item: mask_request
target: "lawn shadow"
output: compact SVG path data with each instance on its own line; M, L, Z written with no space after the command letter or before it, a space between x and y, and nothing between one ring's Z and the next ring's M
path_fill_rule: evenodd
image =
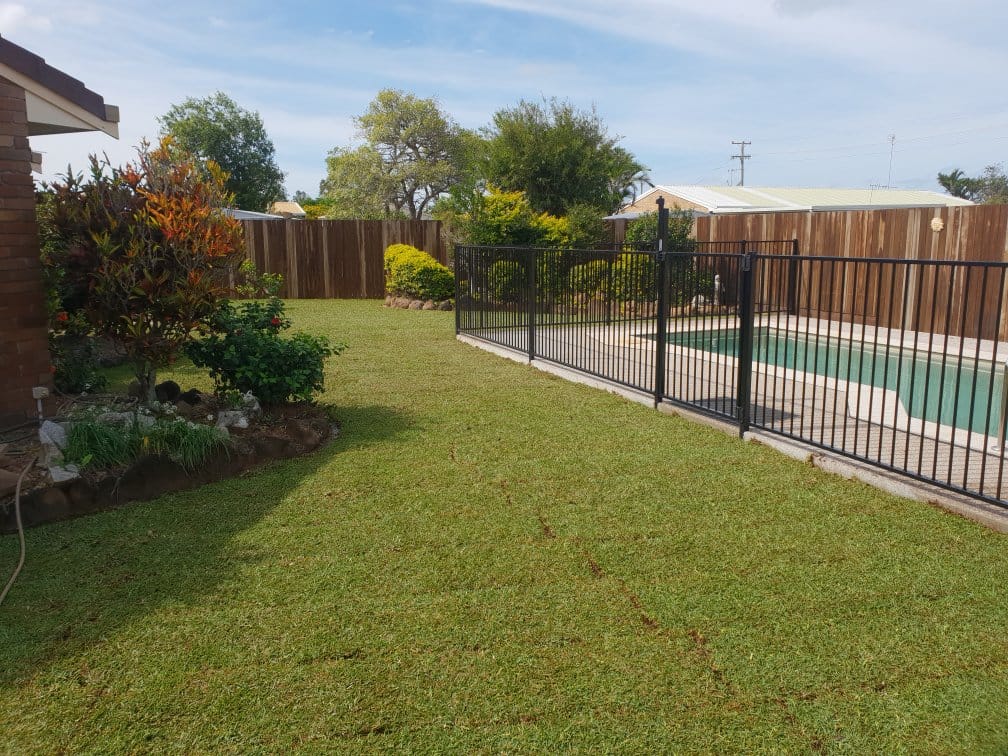
M26 678L45 674L49 666L68 656L85 652L89 646L146 614L168 604L189 603L211 591L251 563L262 560L268 551L233 548L233 538L268 515L282 500L336 458L358 447L392 441L416 423L407 412L382 406L351 405L338 407L335 415L341 427L338 437L306 457L277 462L238 477L85 517L35 528L26 532L27 556L24 569L0 610L0 686L15 685ZM17 558L17 535L0 537L0 573L5 581Z

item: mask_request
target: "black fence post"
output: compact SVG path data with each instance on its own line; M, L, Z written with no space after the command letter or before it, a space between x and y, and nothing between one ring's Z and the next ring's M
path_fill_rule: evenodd
M669 211L664 205L664 198L659 197L657 201L658 208L658 230L657 247L655 260L656 270L657 297L655 378L654 385L654 403L657 408L664 399L666 384L667 326L668 296L668 273L667 256Z
M455 317L455 332L457 337L461 331L461 313L460 308L462 299L461 294L461 287L460 268L465 271L468 267L464 261L460 267L459 263L460 259L464 260L461 245L455 245L454 250L454 263L455 299L454 303Z
M537 288L537 261L538 250L531 247L528 251L528 258L526 282L528 329L527 337L528 345L528 358L530 363L534 360L535 351Z
M739 339L736 407L740 438L749 430L751 417L751 390L754 322L754 295L753 282L756 254L747 251L747 243L743 240L740 245L739 322Z
M798 316L798 311L797 290L798 284L799 264L798 257L800 253L798 238L792 240L791 258L788 262L788 314L791 316Z

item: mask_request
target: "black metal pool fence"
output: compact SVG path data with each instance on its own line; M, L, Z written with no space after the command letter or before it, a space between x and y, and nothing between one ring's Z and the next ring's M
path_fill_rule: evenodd
M654 396L654 403L669 402L736 423L741 434L753 427L1007 507L1008 495L1003 488L1006 385L1008 314L1004 305L1008 263L851 258L801 254L796 240L683 244L662 250L570 250L459 246L455 252L457 332Z

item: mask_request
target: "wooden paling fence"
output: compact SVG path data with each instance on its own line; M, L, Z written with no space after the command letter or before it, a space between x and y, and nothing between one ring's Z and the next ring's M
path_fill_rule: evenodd
M386 247L394 243L407 243L427 252L440 262L448 263L439 221L294 220L244 220L242 224L244 229L247 255L261 272L281 274L285 280L279 295L286 298L380 298L384 296L383 258Z
M844 313L863 324L989 339L1008 337L1008 307L1005 303L1005 274L998 268L964 268L959 266L926 264L910 266L858 263L872 258L979 263L1008 263L1008 205L983 205L977 206L872 210L728 214L697 217L695 231L698 241L728 241L744 239L797 239L800 257L838 257L846 261L807 261L796 267L797 314L833 318ZM779 285L767 278L766 286Z

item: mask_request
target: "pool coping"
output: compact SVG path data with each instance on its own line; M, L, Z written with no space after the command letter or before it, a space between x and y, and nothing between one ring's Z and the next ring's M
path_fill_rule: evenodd
M1000 533L1008 533L1008 509L934 486L810 445L763 431L752 429L742 434L742 438L762 444L793 458L810 463L826 472L859 481L902 498L922 502L970 520ZM464 334L459 334L455 337L460 342L513 361L522 363L572 382L600 389L638 403L653 407L662 412L699 423L737 437L738 425L665 401L655 405L654 395L593 376L541 359L529 359L528 353L495 344Z

